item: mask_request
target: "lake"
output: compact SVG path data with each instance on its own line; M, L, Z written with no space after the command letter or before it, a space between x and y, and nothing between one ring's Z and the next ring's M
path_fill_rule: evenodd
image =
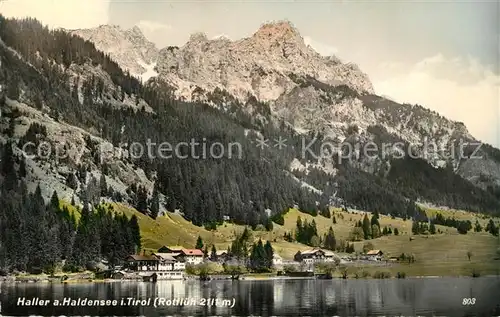
M219 281L202 282L193 280L185 281L162 281L157 283L139 282L111 282L80 284L19 283L15 284L2 284L0 297L2 305L0 315L6 316L47 315L74 315L126 316L141 315L150 316L183 315L211 316L215 315L306 316L375 316L379 315L430 316L500 316L500 277L482 277L480 278L421 278L374 280L353 279L347 280L299 280ZM105 303L95 303L109 306L81 306L84 299L89 300L109 300ZM187 299L183 307L173 300L179 301Z

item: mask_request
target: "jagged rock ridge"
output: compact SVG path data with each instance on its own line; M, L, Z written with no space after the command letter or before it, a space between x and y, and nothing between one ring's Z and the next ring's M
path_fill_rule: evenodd
M107 53L124 68L130 70L132 74L142 75L148 71L143 64L156 65L155 70L161 78L165 79L177 89L178 96L191 101L193 92L197 87L211 92L216 88L224 89L241 100L246 100L249 95L253 95L259 100L266 101L273 100L297 86L289 77L290 74L310 76L332 85L345 84L360 92L373 93L373 87L366 74L362 73L356 65L343 63L334 57L324 57L305 44L304 40L295 27L288 21L265 24L250 37L235 41L222 37L210 40L202 33L192 34L189 41L181 48L172 46L157 50L151 42L147 41L137 26L130 30L123 30L115 26L103 26L92 29L71 31L75 34L95 43L97 48Z
M131 29L125 30L115 25L102 25L96 28L72 30L70 32L94 43L97 49L109 54L112 59L119 63L122 68L139 77L145 76L146 81L150 77L157 60L159 51L154 44L146 39L139 27L135 26Z
M275 100L297 86L289 77L290 73L305 76L311 76L331 85L346 84L361 93L373 93L373 87L367 76L358 69L355 65L342 63L334 59L322 56L305 44L303 39L296 28L290 22L280 22L264 24L259 30L250 37L235 41L224 38L210 40L203 34L193 34L188 42L180 48L171 47L160 50L157 69L160 76L170 81L175 85L185 87L187 83L211 91L218 87L226 90L241 100L246 100L249 95L255 96L259 101L268 101Z
M219 37L211 40L203 33L192 34L188 42L182 47L170 46L157 51L155 63L158 77L173 86L176 97L188 101L195 100L214 104L211 94L217 89L226 91L237 100L245 102L251 96L262 102L267 102L275 116L288 122L300 133L315 131L341 142L346 141L366 142L381 138L381 134L393 136L398 140L412 144L432 142L443 147L442 153L430 155L425 159L438 168L452 164L456 172L484 188L491 184L500 184L500 165L491 148L485 149L483 160L461 160L449 157L453 141L477 142L462 123L453 122L425 108L398 104L387 99L376 96L369 78L354 64L344 64L335 56L324 57L305 44L298 30L287 20L263 24L251 37L233 41L225 37ZM116 49L108 38L114 39L121 32L121 38L129 39L129 30L120 30L116 27L101 27L80 33L93 34L89 39L96 42L98 48L109 53L123 68L132 69L135 62L132 56L137 56L135 43L128 45L129 53L122 49L124 56L113 55ZM374 173L373 162L365 162L358 167ZM355 137L348 131L354 125L359 129ZM145 36L136 36L144 40Z
M286 154L279 152L259 153L251 144L256 132L268 137L283 136L296 141L309 130L340 141L360 143L387 139L391 140L418 141L428 135L445 139L468 135L464 126L447 120L421 107L391 103L364 90L357 90L347 83L343 84L322 81L295 68L295 73L283 73L283 79L290 83L290 90L282 93L274 100L264 103L250 92L246 102L242 103L243 95L237 96L218 86L211 92L197 86L196 91L215 104L229 100L232 104L222 113L199 103L185 103L172 100L168 92L171 87L161 85L161 81L150 81L144 86L122 72L119 67L89 45L82 45L81 39L43 46L45 42L30 44L20 38L16 41L8 32L5 38L30 64L25 64L10 57L5 58L9 78L16 71L23 74L21 85L2 79L8 87L7 97L35 107L54 118L49 124L56 124L62 117L94 135L117 143L124 139L130 141L148 137L164 140L172 137L172 131L182 140L194 132L200 137L215 134L215 140L236 139L247 147L246 153L253 153L254 160L242 162L259 166L258 177L267 168L267 182L260 179L239 189L243 193L252 193L251 201L260 201L267 195L248 189L264 183L273 188L281 188L290 181L283 178L283 171L301 169L303 173L294 173L299 181L311 184L318 189L315 194L328 196L338 191L345 203L350 203L365 210L383 210L389 213L399 214L403 211L411 215L411 202L422 197L431 201L472 209L492 211L498 204L498 200L451 173L436 172L426 163L403 162L392 166L383 160L351 160L355 170L336 165L331 161L299 158L300 150L292 149ZM204 198L197 199L195 195L203 190L205 197L217 197L209 189L227 185L218 183L227 170L210 173L212 184L186 192L173 186L184 181L176 169L168 170L168 163L158 175L171 175L160 179L168 189L166 193L174 191L179 195L197 203L198 207L184 206L189 219L204 215L199 207L205 208ZM250 38L228 43L238 43L238 47L244 47L243 43L259 43L265 49L272 51L276 60L281 60L280 54L301 55L301 48L273 50L288 41L296 44L299 36L294 29L282 28L267 34L264 27ZM134 178L128 177L127 168L120 168L112 178L123 185L113 188L114 192L124 188ZM209 42L203 34L194 34L186 46L199 45ZM137 165L143 168L147 177L143 183L155 178L154 169L145 161ZM42 92L51 87L45 83L49 78L59 80L60 86L50 86L58 91L48 95ZM249 197L230 194L231 199L236 198L234 207L245 206ZM258 171L253 167L246 166L237 183L247 180L248 173ZM284 210L292 197L288 194L279 198L281 207L272 210ZM57 77L47 71L56 60ZM277 170L270 167L267 162L274 162L280 165ZM269 198L259 207L267 207L274 199ZM83 80L76 88L71 82L77 78ZM314 199L301 194L293 200ZM95 146L92 142L87 145L91 153L95 152ZM202 222L221 216L209 214ZM50 43L54 37L45 33L45 40ZM273 72L278 73L283 69L277 63ZM42 46L44 50L33 52L32 47ZM203 169L209 171L220 167L213 165ZM212 211L217 211L219 203L214 201ZM219 45L224 46L228 39L219 39ZM148 101L142 105L136 94ZM65 50L70 52L61 57L58 53ZM443 188L443 184L453 183L453 187ZM251 106L252 112L240 113ZM134 197L127 192L128 197L133 203ZM198 165L211 164L200 160ZM288 123L298 134L287 128ZM178 177L175 181L169 182L172 176ZM258 218L242 220L255 222ZM56 34L64 39L67 34ZM110 108L124 109L111 112ZM22 93L16 92L19 87L23 89ZM192 68L195 78L197 68ZM201 171L194 168L196 176ZM28 33L24 38L33 39ZM371 176L358 171L370 172ZM422 170L423 178L417 175ZM262 122L255 120L258 115ZM109 76L101 72L101 67Z

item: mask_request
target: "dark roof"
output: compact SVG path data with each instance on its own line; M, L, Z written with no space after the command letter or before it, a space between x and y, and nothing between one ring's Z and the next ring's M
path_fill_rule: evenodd
M319 248L313 248L313 249L302 251L301 252L302 255L305 255L314 254L318 252L320 252L324 253L326 252Z
M179 253L154 253L155 256L162 260L166 262L177 262L175 256L179 255Z
M130 260L131 259L137 261L158 261L158 258L154 256L136 255L128 255L130 256L126 259Z
M158 249L158 251L167 249L170 250L175 251L179 251L183 249L183 247L181 246L171 246L166 245L162 246L162 247Z

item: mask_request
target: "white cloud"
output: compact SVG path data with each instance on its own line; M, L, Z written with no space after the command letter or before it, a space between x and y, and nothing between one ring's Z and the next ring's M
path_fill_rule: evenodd
M65 28L69 29L88 28L94 27L108 23L108 14L109 0L9 0L0 2L0 13L7 17L23 18L24 17L33 17L52 28Z
M447 58L439 54L423 60L410 67L406 67L402 64L383 63L372 77L373 83L378 94L387 95L399 102L416 103L432 109L449 118L465 123L472 135L481 140L500 147L500 86L500 76L494 74L489 68L482 65L476 60L470 57L466 58Z
M170 25L163 24L158 22L145 20L142 20L136 24L142 31L146 32L150 32L167 31L171 29Z
M338 49L330 45L326 44L316 41L310 37L305 35L304 39L304 43L312 48L321 55L326 56L330 56L336 54L338 51Z

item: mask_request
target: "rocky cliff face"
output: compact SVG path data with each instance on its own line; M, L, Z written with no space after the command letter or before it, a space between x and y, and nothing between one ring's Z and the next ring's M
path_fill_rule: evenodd
M136 26L130 29L126 30L114 25L104 25L91 29L82 29L69 31L70 32L94 43L97 49L107 53L117 62L119 63L122 68L127 70L131 73L146 80L155 75L153 68L155 67L158 56L158 50L153 43L147 40L139 28Z
M265 24L251 37L235 41L222 38L208 40L204 34L194 34L182 48L170 47L158 51L137 28L127 30L106 26L91 30L72 31L73 35L80 33L109 55L103 55L82 40L60 31L48 31L35 21L6 21L7 27L0 29L0 105L3 109L0 140L19 146L25 141L48 142L54 148L70 149L75 146L77 155L61 160L50 156L26 161L25 179L32 185L41 182L50 183L48 190L56 189L66 198L76 195L87 201L97 201L101 198L124 200L143 211L147 209L147 196L154 191L173 211L181 206L187 218L200 224L222 219L221 206L245 224L266 220L259 212L268 208L277 213L285 211L294 200L306 210L312 210L327 201L368 211L379 210L395 215L412 215L415 201L456 208L497 213L500 205L500 187L487 188L500 180L500 151L486 145L475 155L483 155L480 159L460 159L456 141L475 142L462 123L451 121L421 106L396 103L375 94L367 77L354 66L344 64L334 57L322 57L305 44L297 30L287 22ZM166 162L161 158L132 157L130 144L167 141L174 145L182 143L194 136L212 142L239 142L246 156L244 160L196 160L185 165L183 159ZM395 159L399 151L383 145L420 145L427 141L441 147L430 151L417 146L415 151L423 160ZM157 64L155 77L142 84L122 71L122 67L143 78L147 71L140 63ZM378 145L376 156L364 155L362 147L370 142ZM319 141L311 147L315 155L304 155L303 146L316 136ZM338 150L349 143L354 149L348 157ZM256 146L256 137L268 139L268 148ZM283 148L271 142L281 138L285 139ZM183 102L171 97L172 90L178 98L198 101ZM338 148L322 147L324 140ZM336 161L340 153L344 157L341 163Z
M466 160L460 158L458 142L477 142L462 123L454 122L420 106L399 104L376 95L369 78L356 65L343 63L335 56L323 57L307 45L297 29L286 20L262 25L251 37L233 41L223 37L210 40L202 33L193 34L183 47L172 46L157 50L152 43L147 41L138 28L123 31L117 27L105 26L90 30L79 30L73 32L95 43L98 49L105 51L123 67L140 76L147 74L146 79L153 75L169 84L177 98L188 101L202 101L213 105L221 102L213 98L213 91L223 91L243 104L251 97L270 106L274 118L287 121L298 133L315 132L339 142L352 142L361 143L390 141L416 145L420 155L437 168L451 164L457 173L484 188L492 184L500 184L500 163L496 148L483 148L477 153L482 159ZM363 161L356 166L371 172L376 172L372 166L383 166L383 159L378 158L376 163ZM424 153L423 144L433 144L440 147L431 153ZM143 64L156 65L153 72Z
M345 84L361 93L373 93L373 88L367 76L358 69L355 65L342 63L338 60L322 56L305 44L303 39L296 28L288 22L277 22L263 25L253 36L236 41L231 41L226 38L219 38L209 41L204 34L193 34L188 42L182 48L170 47L160 50L157 66L157 70L160 76L172 82L176 87L197 86L210 91L217 87L226 90L241 100L245 100L251 95L262 101L270 101L278 99L282 95L288 93L298 85L289 78L290 73L305 76L310 76L331 85ZM190 98L189 94L183 97Z
M323 57L306 44L298 31L290 22L280 22L264 24L253 36L236 41L222 37L210 40L202 33L193 34L185 45L181 47L170 46L159 50L146 39L138 27L126 31L116 26L102 26L93 29L75 30L71 32L95 43L97 48L109 54L121 66L138 76L150 74L147 78L158 75L173 85L176 89L178 97L192 101L192 93L197 87L207 91L212 91L217 88L226 90L240 100L245 100L251 95L262 101L276 100L279 96L290 91L298 85L288 78L290 74L309 76L331 85L345 84L361 93L373 93L373 87L366 74L362 73L356 65L342 63L335 57ZM150 67L154 67L154 75Z

